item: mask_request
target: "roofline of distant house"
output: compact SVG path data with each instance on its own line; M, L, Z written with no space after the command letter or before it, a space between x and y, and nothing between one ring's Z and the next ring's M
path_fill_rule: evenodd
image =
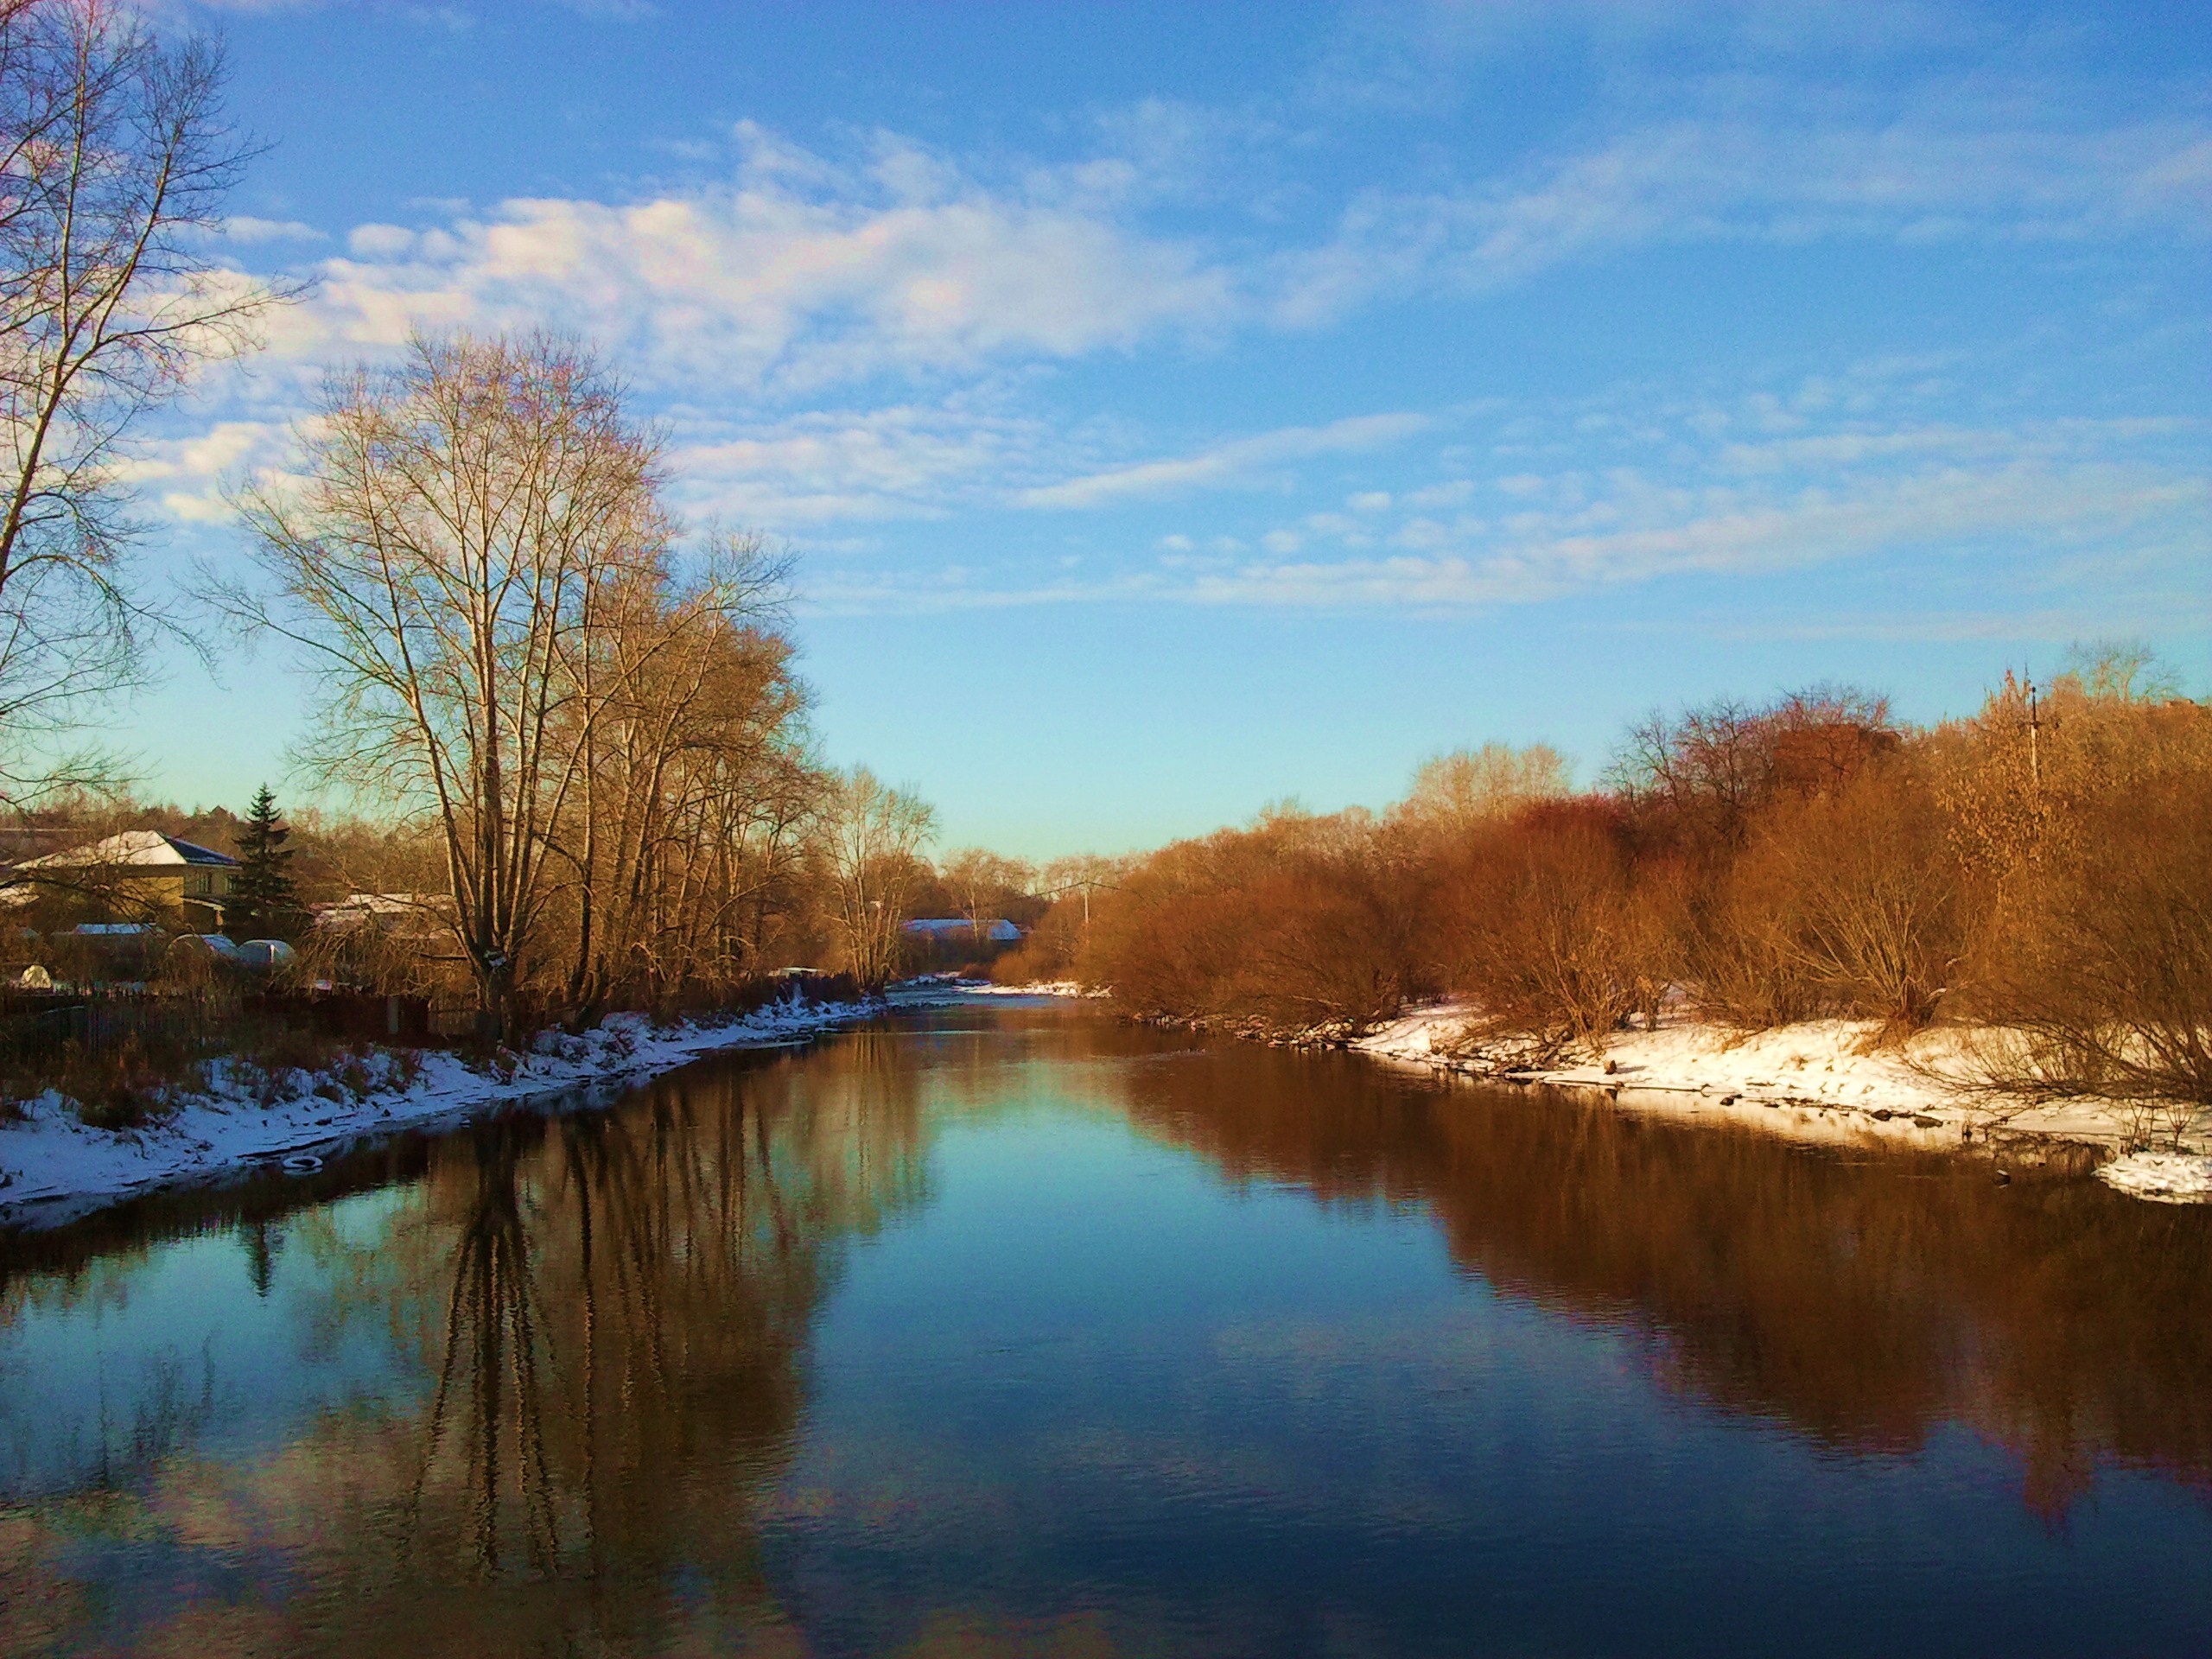
M10 874L33 871L94 868L156 869L164 868L166 861L153 862L116 848L112 856L101 856L101 851L128 837L152 836L177 855L177 866L239 868L239 861L234 857L158 830L125 831L76 847L25 859L8 868Z

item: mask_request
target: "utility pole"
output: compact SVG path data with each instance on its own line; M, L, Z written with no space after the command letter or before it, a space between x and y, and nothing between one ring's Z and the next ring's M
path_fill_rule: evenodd
M2031 783L2038 796L2040 792L2039 743L2039 705L2037 688L2031 677L2025 683L2029 711L2028 727L2031 741Z

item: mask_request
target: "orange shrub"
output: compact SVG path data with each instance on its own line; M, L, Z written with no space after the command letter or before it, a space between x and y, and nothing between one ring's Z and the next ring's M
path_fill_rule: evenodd
M1452 986L1477 1000L1497 1029L1535 1035L1556 1046L1572 1043L1594 1046L1633 1011L1655 1009L1663 977L1658 968L1666 933L1654 904L1635 889L1625 818L1611 801L1585 797L1532 805L1473 836L1440 876L1435 909L1440 925L1435 948Z
M1108 988L1130 1010L1144 1016L1247 1023L1275 1033L1357 1033L1395 1014L1421 979L1411 937L1418 904L1405 868L1388 855L1364 816L1325 819L1274 813L1252 829L1173 844L1138 867L1119 892L1101 897L1080 963L1084 978Z
M1761 814L1707 912L1691 957L1703 1005L1734 1024L1758 1028L1825 1014L1880 1018L1899 1031L1917 1028L1933 1018L1962 949L1958 873L1935 796L1911 765L1893 760L1861 770L1840 789L1782 797Z

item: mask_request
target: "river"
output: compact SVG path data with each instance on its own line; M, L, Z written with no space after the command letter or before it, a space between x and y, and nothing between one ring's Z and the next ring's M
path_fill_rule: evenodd
M704 1060L595 1113L527 1113L363 1150L312 1177L150 1199L62 1230L0 1240L0 1653L42 1654L1529 1655L2205 1653L2212 1637L2212 1210L2143 1205L2095 1184L1895 1153L1857 1157L1548 1095L1404 1077L1358 1057L1303 1054L1135 1029L1069 1008L990 1006L907 1015L797 1052Z

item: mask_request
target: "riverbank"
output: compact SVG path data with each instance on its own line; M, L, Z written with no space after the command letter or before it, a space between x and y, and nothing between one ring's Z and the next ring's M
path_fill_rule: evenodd
M273 1080L228 1059L210 1063L208 1089L182 1097L168 1110L135 1129L91 1128L52 1090L28 1103L21 1120L0 1122L0 1226L49 1227L157 1188L209 1182L271 1165L307 1172L352 1142L378 1134L453 1123L498 1106L595 1084L633 1083L712 1052L788 1046L886 1011L883 1000L820 1003L794 998L722 1024L656 1027L638 1015L618 1015L582 1035L545 1033L526 1051L475 1064L450 1052L381 1050L315 1071L296 1071Z
M1877 1046L1873 1022L1828 1020L1747 1033L1670 1014L1654 1030L1616 1033L1600 1055L1567 1064L1520 1064L1512 1045L1477 1036L1475 1010L1448 1004L1414 1011L1351 1043L1352 1049L1389 1063L1457 1075L1603 1091L1623 1109L1746 1125L1794 1139L1833 1143L1985 1152L1998 1160L2061 1156L2096 1166L2100 1179L2133 1196L2167 1202L2212 1202L2212 1128L2201 1112L2177 1151L2133 1151L2145 1137L2141 1110L2126 1103L2094 1099L2044 1103L1992 1098L1961 1088L1966 1060L1957 1033L1940 1029L1920 1033L1899 1045Z

